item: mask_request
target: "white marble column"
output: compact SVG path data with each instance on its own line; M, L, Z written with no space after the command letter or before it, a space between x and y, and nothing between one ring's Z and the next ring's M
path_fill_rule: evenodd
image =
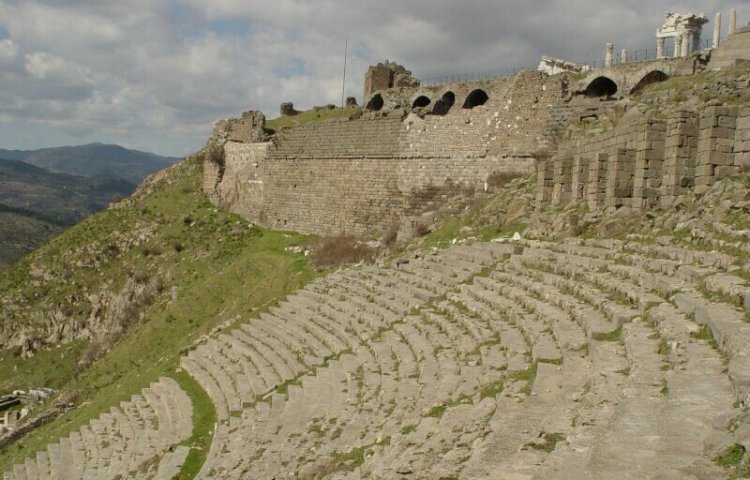
M620 63L624 64L627 63L628 63L628 53L627 49L622 49L621 52L620 59Z
M683 52L682 57L686 57L692 53L693 53L695 44L695 33L692 31L688 31L684 33L685 38L683 40Z
M658 37L657 40L656 55L657 59L659 59L664 58L664 56L665 38L661 37Z
M674 47L673 58L677 58L681 56L682 46L682 35L678 35L674 37Z
M607 43L606 45L605 56L605 67L611 67L613 63L613 59L614 45L613 43Z
M720 44L721 26L721 12L717 12L715 16L715 23L714 27L713 34L712 48L718 48Z
M730 11L729 23L728 30L728 35L731 35L735 33L736 29L736 9L732 8Z

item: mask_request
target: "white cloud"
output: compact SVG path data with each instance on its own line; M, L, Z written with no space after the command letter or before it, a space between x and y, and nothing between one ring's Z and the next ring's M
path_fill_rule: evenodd
M611 41L619 48L654 48L653 34L663 19L663 5L645 0L598 2L590 0L492 0L480 2L460 2L445 0L383 0L363 3L340 0L211 0L0 0L0 121L9 128L0 129L0 146L8 148L44 146L45 138L72 143L83 141L115 141L163 153L194 151L205 140L215 119L234 116L247 109L261 109L269 116L276 116L280 102L291 101L299 108L340 102L344 39L350 39L346 94L361 97L363 75L368 65L387 59L398 61L422 77L534 65L542 53L577 60L601 59L605 43ZM711 20L716 9L724 9L726 22L730 2L723 0L676 4L676 11L705 10ZM737 5L741 25L750 14L747 0ZM36 135L17 135L31 124Z

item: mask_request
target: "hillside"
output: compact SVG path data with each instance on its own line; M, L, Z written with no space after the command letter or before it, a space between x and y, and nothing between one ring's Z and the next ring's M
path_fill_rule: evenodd
M8 265L81 219L104 208L114 200L125 197L134 191L135 186L125 180L91 177L84 177L55 173L21 162L0 159L0 266Z
M207 175L231 180L230 187L270 189L275 181L308 203L299 218L308 222L316 197L300 195L304 184L286 177L231 176L222 153L188 158L148 178L129 199L89 217L0 274L0 392L44 386L60 390L52 401L53 419L0 450L0 468L8 478L170 478L429 479L454 480L496 478L532 480L626 478L725 480L750 477L750 221L750 178L744 165L743 123L750 123L747 64L737 69L670 79L623 99L580 99L597 105L597 117L576 117L561 130L557 153L522 158L538 167L533 175L511 170L482 177L483 188L458 188L451 182L411 192L429 211L413 209L378 241L356 242L346 235L325 240L262 228L211 203L204 192ZM303 152L342 147L366 135L372 152L383 146L376 131L388 136L408 117L376 115L359 122L311 117L286 129L275 148L298 148ZM633 200L635 179L662 179L653 173L670 159L685 160L672 197L641 210L614 201ZM340 258L359 247L373 260L321 272L310 267L322 243ZM599 159L585 188L573 187L573 157L558 154L582 145L592 147L574 157ZM359 195L357 182L346 183L334 169L329 202L344 210L341 195ZM230 145L251 173L259 169L253 143ZM600 190L599 163L622 175ZM471 126L464 111L434 124ZM334 166L372 164L366 157L338 157ZM377 195L395 195L397 182L386 190L374 189ZM307 145L304 135L333 143ZM358 130L350 138L339 135L354 123ZM289 160L301 177L315 177ZM637 143L630 151L612 138ZM272 158L278 165L295 156ZM287 224L282 214L270 221Z
M174 163L178 158L160 156L155 154L128 149L117 145L95 143L90 145L57 147L32 150L6 150L0 149L0 158L21 161L54 172L80 176L97 176L122 179L134 184L140 183L145 177Z
M44 386L63 390L62 397L80 407L35 432L33 436L0 453L0 464L17 459L89 420L167 374L176 378L198 404L206 397L188 376L174 373L181 353L199 337L224 324L230 324L266 307L312 277L303 255L285 252L285 247L305 241L301 235L272 232L252 226L233 215L215 209L199 191L200 158L188 158L143 184L133 197L115 208L91 215L0 274L0 308L2 315L3 353L0 357L0 392ZM210 429L212 408L207 405L202 412ZM205 446L204 429L191 440Z

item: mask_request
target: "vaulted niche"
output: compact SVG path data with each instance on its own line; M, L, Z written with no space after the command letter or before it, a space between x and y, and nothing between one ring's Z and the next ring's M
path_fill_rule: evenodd
M586 88L585 93L586 97L594 98L601 97L609 97L615 95L618 90L617 84L611 79L607 77L601 76L594 79Z
M443 94L439 100L435 102L431 113L435 115L446 115L451 109L455 102L455 95L452 91L448 91Z
M670 77L663 72L658 70L654 70L646 74L631 90L630 94L633 95L639 92L650 85L662 82L668 79Z
M467 109L471 109L477 106L484 105L489 99L489 97L485 91L481 89L476 89L469 93L464 103L462 108Z
M430 98L426 96L422 95L422 96L417 97L412 104L412 108L420 108L427 107L431 102Z
M378 111L382 109L384 105L384 101L381 94L376 94L369 100L366 106L367 110L372 111Z

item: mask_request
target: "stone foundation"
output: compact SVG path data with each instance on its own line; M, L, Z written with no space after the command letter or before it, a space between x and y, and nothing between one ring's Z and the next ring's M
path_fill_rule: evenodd
M750 164L750 107L711 106L698 113L682 111L667 119L644 117L627 119L612 130L588 137L581 137L561 145L555 156L548 160L537 162L538 181L537 204L549 203L556 206L566 205L572 201L585 200L590 209L609 207L625 207L641 211L660 206L669 206L678 196L694 191L700 194L720 178L740 173Z

